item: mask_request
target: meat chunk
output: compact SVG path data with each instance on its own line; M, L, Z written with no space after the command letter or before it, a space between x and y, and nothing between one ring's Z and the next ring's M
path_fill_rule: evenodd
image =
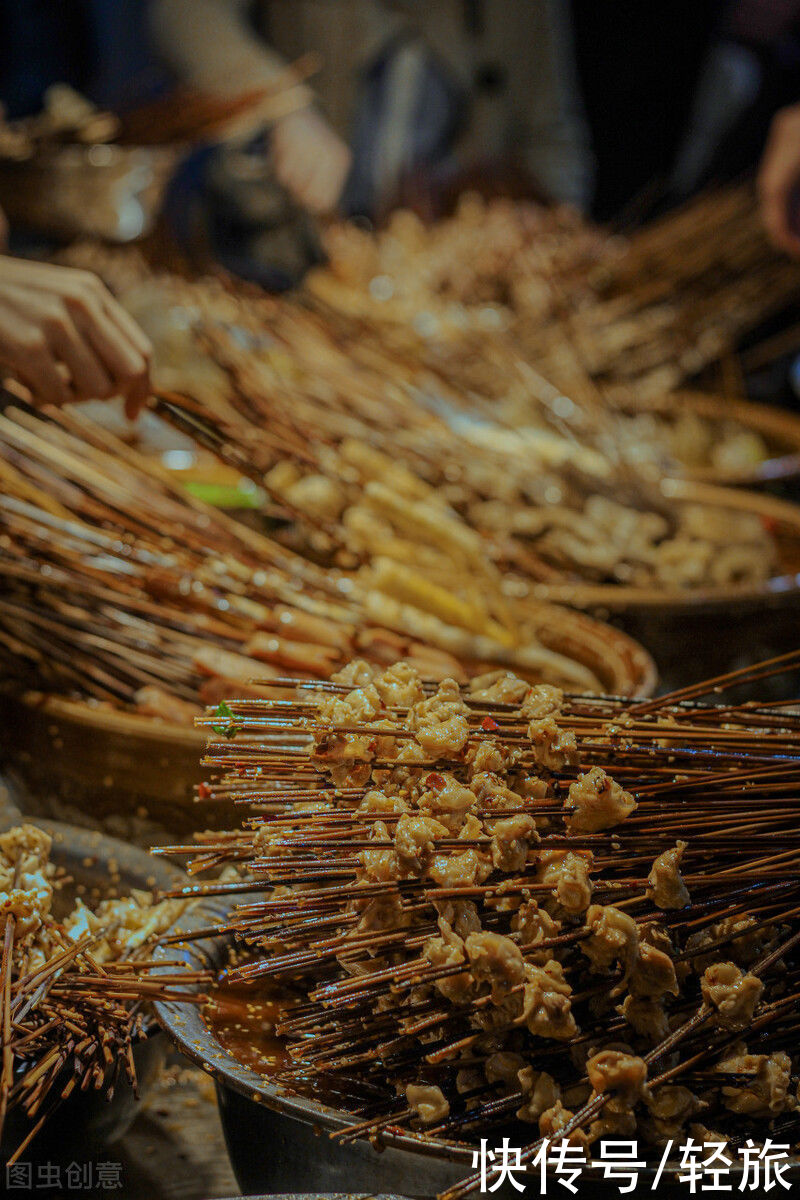
M449 1103L438 1086L419 1084L408 1084L405 1090L406 1097L409 1106L421 1122L426 1125L438 1123L446 1119L450 1111Z
M492 870L491 863L473 848L460 853L452 854L435 854L428 871L430 878L442 888L469 886L485 882Z
M435 694L414 704L409 711L407 722L408 726L412 731L449 721L456 717L468 717L470 711L468 705L462 700L459 685L451 677L441 682Z
M668 954L642 941L630 974L629 983L630 992L633 996L659 1000L665 994L678 995L678 986L674 964Z
M707 968L701 980L701 988L704 1001L715 1010L718 1024L727 1029L738 1030L745 1029L752 1019L763 992L763 983L756 975L744 974L732 961L713 964Z
M581 951L590 961L595 970L601 971L610 969L617 962L628 975L636 959L639 947L639 935L635 921L626 913L610 905L591 905L586 914L586 925L592 932L588 939L580 943Z
M655 1045L662 1041L669 1034L669 1026L665 1009L659 1001L644 997L636 997L628 994L619 1010L637 1034Z
M664 1145L680 1136L687 1122L706 1106L688 1088L681 1086L663 1085L656 1089L647 1102L649 1113L645 1128L650 1140L659 1145Z
M533 900L522 904L511 920L511 929L518 934L518 942L527 960L535 964L542 965L555 955L548 949L543 949L537 953L531 952L534 947L557 936L561 930L561 924L553 918Z
M456 900L437 901L435 906L438 913L447 923L462 939L467 937L471 933L480 932L482 927L476 905L472 901Z
M387 668L374 678L374 684L385 707L401 707L408 708L424 700L424 693L419 674L413 666L406 662L399 662Z
M687 846L686 842L679 840L674 848L665 851L655 859L648 880L647 895L659 909L677 909L685 907L690 901L690 895L681 875L679 867Z
M524 799L510 788L499 776L491 772L481 772L472 776L470 786L481 808L492 810L514 810L526 807Z
M532 843L539 840L533 818L525 813L493 822L489 828L491 835L491 856L494 867L507 873L521 872L527 862L528 852Z
M538 721L548 717L557 717L563 708L564 694L560 688L546 684L540 684L530 688L523 700L520 707L520 714L523 719L530 721Z
M373 789L366 793L355 810L356 815L368 816L378 814L395 815L404 813L408 811L409 806L400 796L387 794L380 790Z
M544 851L539 857L537 867L537 880L543 884L552 886L554 897L565 912L571 915L577 915L587 910L591 901L593 886L589 876L593 856L588 852L577 853L570 851Z
M363 659L353 659L340 669L329 676L332 682L355 688L360 688L372 682L376 672L376 668Z
M493 740L481 740L468 753L467 760L472 774L481 774L487 772L497 774L506 773L519 761L520 753L519 749Z
M472 680L469 688L470 694L474 699L491 703L518 705L523 701L529 689L528 683L507 671L497 670L477 677Z
M597 1094L607 1092L619 1098L622 1104L630 1108L649 1095L647 1087L647 1064L639 1057L618 1050L604 1050L589 1058L587 1062L587 1071L590 1083Z
M469 739L469 727L464 716L455 716L445 721L428 725L420 725L416 731L415 738L426 754L433 758L454 758L461 754Z
M715 1069L722 1074L748 1075L750 1079L721 1087L724 1106L734 1113L770 1118L796 1108L797 1102L790 1092L792 1067L791 1059L785 1051L777 1051L770 1054L750 1054L742 1043L734 1047L731 1054L718 1064Z
M573 1118L575 1114L564 1106L559 1099L555 1105L545 1111L539 1119L539 1130L541 1137L553 1142L563 1140L564 1136L563 1132ZM586 1134L579 1128L566 1135L568 1143L578 1146L586 1152L589 1144Z
M518 1054L507 1051L499 1051L489 1055L484 1062L484 1072L487 1083L502 1083L507 1090L514 1091L521 1086L518 1076L527 1066L525 1059Z
M474 979L479 983L490 983L493 1000L498 1001L525 978L525 964L521 953L517 945L506 936L490 932L475 932L468 935L465 942L465 947Z
M568 765L575 765L578 761L578 751L576 737L571 731L561 729L551 716L530 721L528 733L535 762L552 771L561 771Z
M456 934L445 919L439 918L438 925L440 933L426 942L423 951L423 956L435 967L454 967L464 963L465 971L446 976L433 982L435 989L450 1002L456 1004L465 1004L473 997L475 990L473 978L467 967L467 957L463 939Z
M572 988L564 976L563 969L558 961L550 959L541 967L526 962L523 1006L521 1015L517 1020L517 1024L525 1024L530 1032L544 1038L560 1040L568 1040L577 1033L577 1026L571 1008Z
M358 859L362 863L366 879L376 882L389 882L396 881L400 876L400 866L394 846L387 827L383 821L378 820L374 823L369 839L388 844L375 850L367 849L361 850L358 855Z
M590 771L581 775L570 786L565 803L565 824L568 833L594 833L616 826L626 819L637 807L635 799L599 767L592 767Z
M449 836L445 826L432 818L417 814L404 813L397 822L394 841L400 872L404 876L421 876L426 872L435 851L436 840Z
M532 1066L527 1066L518 1071L519 1086L525 1096L524 1102L515 1115L524 1122L537 1124L543 1113L552 1108L561 1100L561 1089L549 1073L535 1070Z
M436 786L425 792L419 802L419 808L434 816L454 835L460 831L467 815L477 806L477 799L473 791L459 782L450 774L435 776ZM435 778L430 776L428 782Z

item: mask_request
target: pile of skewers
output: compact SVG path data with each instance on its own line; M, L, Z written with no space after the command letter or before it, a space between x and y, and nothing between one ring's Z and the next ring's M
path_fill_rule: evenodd
M397 213L385 231L374 235L354 228L334 229L328 237L329 268L312 279L310 287L332 305L371 321L412 325L430 339L450 340L496 327L512 332L530 363L574 397L575 371L600 383L633 383L642 396L670 390L732 348L738 336L798 294L798 269L769 248L751 187L737 186L701 196L624 240L593 230L568 211L466 197L453 217L427 229L411 213ZM714 237L702 236L713 227Z
M76 692L180 723L190 722L204 703L244 689L252 678L295 672L307 678L324 677L357 652L379 663L409 654L425 675L465 677L466 663L506 662L541 678L566 680L579 689L597 686L591 670L538 644L532 634L517 642L491 613L491 599L472 604L449 594L436 615L423 593L369 591L354 578L319 567L185 494L177 481L77 412L40 416L21 404L10 404L0 417L0 570L0 643L4 652L6 687Z
M234 862L249 878L235 885L198 884L189 894L232 895L233 907L221 930L234 936L239 955L219 986L245 985L248 1006L281 988L279 1033L289 1053L276 1078L302 1094L347 1096L353 1124L337 1138L379 1137L383 1130L416 1129L428 1138L471 1142L506 1132L529 1164L546 1140L567 1139L587 1153L598 1139L635 1136L660 1147L684 1133L734 1149L751 1137L795 1144L799 1136L797 1037L800 1019L799 716L778 704L699 704L725 687L750 685L800 664L798 652L647 702L572 696L497 672L460 689L453 681L431 684L404 662L381 672L355 661L324 685L294 682L285 700L232 701L200 722L212 730L202 795L250 806L242 830L198 835L195 845L162 849L188 858L193 874ZM275 751L264 738L278 729L296 740L295 749ZM453 1190L452 1198L478 1188L478 1174Z
M481 593L495 596L492 617L499 618L499 597L529 596L536 584L603 583L682 588L762 584L775 566L775 544L760 520L748 513L719 512L712 504L672 504L641 474L642 454L629 454L636 439L594 399L579 406L539 376L512 345L498 342L493 352L509 384L502 406L451 377L450 363L421 363L383 331L331 312L227 289L216 281L186 282L167 275L149 279L140 261L97 261L96 255L80 261L98 266L155 344L156 411L254 482L293 520L292 543L306 555L350 569L361 568L364 587L390 596L402 589L412 603L454 590L474 607ZM524 409L533 401L553 419L550 428L525 424Z
M125 1080L136 1090L135 1045L145 1032L148 1019L146 1005L156 997L195 1004L203 998L184 990L187 984L201 982L204 977L166 974L149 978L155 963L149 955L153 942L177 921L186 904L176 899L153 903L151 895L139 892L123 899L105 900L94 912L79 900L63 921L56 920L53 911L54 893L62 883L50 859L51 839L43 830L25 824L0 835L0 1047L0 1138L8 1114L18 1110L24 1115L27 1132L7 1160L10 1165L17 1161L62 1102L89 1090L101 1090L108 1100Z

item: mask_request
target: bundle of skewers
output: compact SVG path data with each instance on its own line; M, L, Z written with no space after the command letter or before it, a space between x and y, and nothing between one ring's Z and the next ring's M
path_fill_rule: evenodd
M189 723L201 708L243 688L257 697L270 692L247 687L250 679L294 672L306 678L324 677L357 653L384 664L409 654L425 675L464 677L485 662L506 662L537 677L560 680L582 689L597 684L593 671L529 638L519 639L492 614L492 597L474 603L445 594L436 611L437 594L371 591L353 577L320 567L186 494L176 480L77 411L38 415L21 402L12 402L0 417L0 568L0 644L3 648L5 688L78 693L105 704L121 705L177 723ZM556 627L559 610L551 609L550 618Z
M502 602L536 594L536 584L604 583L681 588L761 585L777 565L775 540L758 516L709 503L671 503L642 469L643 456L625 419L609 415L589 379L590 401L576 404L529 366L514 345L499 340L492 350L506 389L502 405L452 375L450 362L426 361L376 328L329 311L225 287L221 281L150 277L141 260L83 254L75 261L98 268L155 343L156 412L268 493L272 506L292 520L290 543L311 559L360 571L364 588L446 615L449 594L480 608L479 594L495 596L491 616L501 619ZM697 430L698 421L684 423L681 441L708 445L721 431ZM548 417L533 425L524 413L533 405ZM745 435L745 453L760 452ZM677 443L670 433L662 449Z
M125 898L103 901L94 912L80 900L62 921L53 914L54 895L65 880L60 879L50 858L51 838L33 825L22 825L0 835L0 1043L0 1139L8 1114L24 1113L25 1135L6 1160L13 1165L63 1102L84 1092L98 1090L110 1101L116 1089L126 1083L137 1089L134 1045L145 1035L150 1019L146 1005L156 998L196 1004L204 999L185 989L187 984L203 982L205 976L166 973L152 978L152 944L178 919L186 904L178 900L154 901L151 895L138 891Z
M669 390L719 357L742 334L798 294L797 268L773 252L764 235L751 187L738 186L705 194L623 240L590 228L572 213L500 200L485 203L473 196L466 196L453 217L427 228L411 213L397 213L385 231L373 234L354 228L336 228L328 234L329 267L312 278L310 287L329 304L373 322L412 325L434 340L450 341L495 327L512 332L531 363L569 393L576 349L594 381L634 384L642 396ZM715 237L701 236L712 227Z
M230 985L245 986L239 1033L261 996L278 997L285 1063L264 1069L300 1095L335 1095L353 1116L344 1140L414 1129L427 1139L496 1145L502 1132L530 1165L545 1143L566 1139L588 1155L598 1139L639 1137L652 1148L686 1136L725 1147L731 1162L749 1137L794 1145L800 1136L797 1039L800 1017L799 716L781 704L705 703L723 688L753 684L800 665L798 652L645 702L566 694L496 672L461 688L453 681L427 682L406 662L380 672L355 661L321 686L287 679L285 700L232 701L200 722L210 729L203 796L233 800L249 811L240 830L201 834L194 845L161 850L187 859L194 874L233 863L248 876L236 884L198 883L188 894L228 895L234 904L220 931L234 937L238 956L218 984L223 1007ZM295 738L295 748L276 752L264 738L277 728ZM451 1200L479 1187L478 1173L451 1191Z

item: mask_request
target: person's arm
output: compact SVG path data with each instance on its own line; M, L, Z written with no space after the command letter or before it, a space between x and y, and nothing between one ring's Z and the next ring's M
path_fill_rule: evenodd
M138 326L113 298L97 277L86 271L0 256L0 366L14 375L31 390L35 403L60 405L80 399L102 399L117 395L125 396L127 416L135 417L149 395L150 343Z
M286 70L286 64L256 35L245 19L246 4L239 0L155 0L151 7L151 29L160 54L184 81L202 91L221 96L236 96L271 86ZM293 87L301 107L275 123L271 132L276 176L301 204L317 213L333 210L342 192L351 161L348 148L313 105L313 92L299 83Z
M800 234L791 224L791 210L794 190L800 187L800 103L778 111L773 119L758 173L757 185L763 223L772 243L794 257L800 258Z

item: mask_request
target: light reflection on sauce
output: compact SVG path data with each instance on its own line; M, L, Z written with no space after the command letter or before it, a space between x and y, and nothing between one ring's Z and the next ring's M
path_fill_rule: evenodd
M277 1075L291 1060L284 1042L274 1034L275 1026L281 1020L287 1004L286 992L260 985L220 982L215 985L210 1003L204 1009L204 1020L226 1050L244 1065L265 1076Z
M357 1110L366 1102L363 1087L354 1079L350 1088L340 1075L335 1078L325 1073L292 1071L290 1084L284 1073L294 1062L283 1040L275 1035L275 1028L299 999L283 988L260 981L254 984L230 983L218 980L211 992L211 1000L203 1012L204 1021L223 1047L241 1064L268 1079L272 1079L298 1095L340 1109Z

